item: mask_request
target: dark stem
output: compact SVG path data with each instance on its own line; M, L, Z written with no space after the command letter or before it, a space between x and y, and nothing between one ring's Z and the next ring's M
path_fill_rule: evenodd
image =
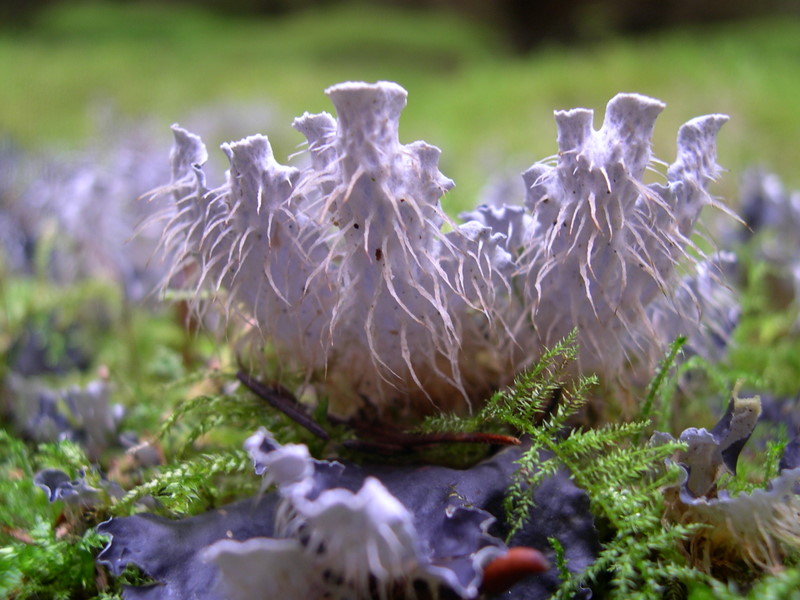
M444 444L467 443L504 446L520 444L520 440L513 436L491 433L467 432L411 433L390 429L371 422L354 422L347 423L362 439L343 441L344 446L358 451L373 451L388 454L411 451L424 447ZM329 433L313 420L291 392L277 383L268 385L259 381L240 370L237 374L237 378L256 395L306 429L316 436L326 441L330 439Z
M507 446L508 445L520 445L520 440L513 436L499 434L475 432L443 432L426 434L418 433L407 433L389 429L362 427L357 428L357 432L364 434L371 439L348 440L344 442L345 446L352 449L364 451L372 450L385 453L404 452L411 451L422 447L445 444L466 443Z
M274 408L280 411L314 435L326 441L330 439L328 432L319 425L309 416L304 408L290 391L278 384L267 385L255 379L244 372L239 370L237 377L244 385L260 398L264 400Z

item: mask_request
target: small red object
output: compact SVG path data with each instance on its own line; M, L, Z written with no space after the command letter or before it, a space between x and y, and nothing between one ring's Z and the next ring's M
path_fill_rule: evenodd
M480 590L487 595L494 595L502 593L527 576L532 574L544 572L549 569L549 563L541 552L533 548L521 546L510 548L506 554L493 560L486 565L483 572L483 579Z

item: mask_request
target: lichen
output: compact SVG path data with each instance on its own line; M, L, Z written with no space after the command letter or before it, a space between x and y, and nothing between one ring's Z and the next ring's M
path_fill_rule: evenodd
M682 468L679 484L664 491L667 501L666 518L672 522L702 524L685 542L686 552L696 566L707 573L722 572L743 562L760 570L777 572L783 569L786 558L795 554L800 543L800 524L796 518L800 507L800 471L795 462L796 441L787 446L779 475L752 492L732 495L724 489L719 489L721 473L735 474L738 457L754 429L761 413L760 398L739 398L735 392L727 411L710 432L704 428L687 428L678 438L688 446L674 458ZM668 434L656 433L654 442L673 439Z
M658 163L650 154L650 137L663 103L638 94L621 94L610 100L602 128L593 130L591 110L556 111L559 152L554 162L537 163L522 175L528 192L524 206L479 207L458 225L443 212L439 200L454 184L438 170L439 150L423 142L399 143L398 126L407 93L398 84L346 82L326 90L338 114L302 115L294 126L308 138L308 165L299 169L278 164L266 137L258 135L221 147L231 162L224 185L209 188L202 166L208 156L200 138L176 126L172 183L154 195L172 194L176 210L165 231L164 246L174 257L173 273L191 274L198 292L212 290L230 315L242 316L249 339L273 344L283 364L329 389L334 411L350 414L367 402L384 414L417 414L438 410L465 410L536 360L544 350L578 327L581 350L576 368L600 373L608 382L646 380L655 361L675 333L658 328L658 314L681 306L675 294L689 285L678 277L677 265L694 263L697 251L690 237L702 207L713 203L706 186L717 175L715 135L727 117L718 114L694 119L679 129L677 159L667 170L665 183L645 184L644 171Z
M97 527L99 532L112 538L97 560L117 577L131 564L151 576L159 585L126 588L126 599L155 598L212 600L260 597L314 598L393 598L434 597L475 598L481 596L486 564L507 554L508 548L498 536L507 529L500 500L518 467L522 447L511 447L464 471L437 466L394 466L315 460L303 444L279 444L269 432L261 429L245 443L255 469L269 489L254 497L179 520L143 513L113 518ZM534 492L536 505L524 527L515 536L516 544L540 551L537 575L517 582L507 593L509 598L549 598L563 575L554 564L544 573L549 538L556 537L564 544L570 572L579 573L595 559L599 545L586 493L578 488L564 469L544 477Z

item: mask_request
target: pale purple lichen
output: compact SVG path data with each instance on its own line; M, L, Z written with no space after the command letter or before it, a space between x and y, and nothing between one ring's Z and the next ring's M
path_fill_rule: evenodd
M194 268L196 290L218 293L229 315L242 315L257 340L273 343L283 364L328 387L333 409L347 414L367 401L395 414L466 408L512 377L576 327L579 331L579 370L599 372L608 382L649 377L651 367L677 332L664 331L655 323L661 311L682 306L675 295L683 286L676 267L693 261L691 236L701 208L714 203L706 187L717 174L715 136L727 117L717 114L691 120L679 130L677 159L667 170L665 183L644 184L645 170L658 163L650 154L650 136L663 103L637 94L621 94L610 100L602 128L594 131L592 110L556 111L559 153L551 162L534 164L523 176L527 191L525 206L484 206L464 215L469 221L458 226L443 213L439 199L454 184L438 170L439 149L422 142L400 144L397 125L407 94L397 83L345 83L327 89L338 116L304 114L294 125L308 140L309 165L299 170L276 163L266 137L256 135L223 147L231 165L223 186L208 188L202 166L208 155L199 138L176 126L172 184L163 189L173 195L177 209L165 232L164 246L177 255L174 271Z
M296 444L279 445L268 431L262 429L244 444L267 485L275 484L281 499L276 509L274 538L252 538L246 541L220 540L202 551L204 558L219 567L225 597L235 599L253 597L254 590L265 597L325 597L347 599L392 597L399 590L405 590L405 597L414 597L414 585L423 584L434 593L442 586L454 591L462 598L477 597L482 565L506 550L501 542L489 536L487 531L494 518L480 511L474 511L484 522L479 529L483 538L479 547L465 550L465 555L472 563L472 577L465 585L456 569L432 563L433 550L417 531L414 514L387 490L377 477L367 476L356 491L341 487L322 488L317 470L331 470L333 482L343 471L343 465L313 460L305 446Z
M711 431L701 428L687 428L678 438L688 446L674 458L682 468L678 486L665 490L668 519L676 522L704 524L689 535L686 544L687 551L704 571L710 572L712 554L721 565L727 560L741 559L761 569L775 571L783 568L785 556L795 553L800 543L800 522L796 519L800 508L800 468L796 466L795 448L790 446L783 460L780 474L765 483L763 488L733 496L720 487L722 473L735 474L738 457L754 429L761 413L760 397L740 398L734 393L726 413ZM670 435L658 432L651 442L675 441Z
M719 252L698 263L693 272L685 276L672 298L662 296L648 307L648 316L658 332L661 340L684 335L688 339L683 351L688 354L698 355L710 362L720 362L728 349L730 338L739 321L741 310L736 294L730 283L735 280L735 273L739 262L732 252Z
M742 217L746 225L734 233L729 231L727 236L731 241L746 242L748 253L768 267L771 303L778 306L797 305L800 300L800 247L797 233L800 226L800 190L789 190L777 175L758 169L752 169L743 174L740 199ZM797 320L795 328L800 324Z
M712 200L705 187L717 175L715 135L727 117L718 114L693 119L678 130L678 160L668 167L666 184L643 184L644 171L651 166L650 140L656 119L665 106L661 102L636 94L619 94L609 102L601 129L592 129L593 111L582 109L556 112L559 154L555 165L537 164L523 175L528 185L526 205L533 219L519 263L525 301L535 338L524 347L551 347L577 326L581 369L613 376L621 372L626 360L642 361L648 366L661 351L666 340L655 328L646 309L659 298L672 299L679 284L675 266L690 259L686 250L694 247L689 236L702 208Z
M697 533L693 541L693 550L703 557L702 565L706 571L711 571L710 556L713 550L733 556L739 556L752 565L767 571L778 572L784 569L786 557L794 555L800 545L800 523L797 516L800 511L800 496L797 492L800 485L800 467L783 471L776 477L767 482L764 488L732 496L723 490L715 497L694 497L683 492L680 499L684 504L682 518L684 522L704 523L708 527Z
M146 513L114 518L100 525L97 531L112 538L97 559L117 577L132 564L155 580L155 585L125 588L124 597L131 600L178 600L191 597L200 600L216 600L260 597L281 598L357 598L363 594L364 577L369 578L370 599L390 590L389 597L428 596L474 598L479 594L486 562L506 550L501 538L511 529L501 503L525 448L518 446L508 448L464 471L438 466L391 466L373 463L332 462L312 459L303 445L280 445L263 429L248 440L247 448L256 470L271 487L254 497L179 520ZM538 548L551 559L548 540L554 538L562 543L570 572L580 573L595 559L600 549L587 494L575 486L568 471L562 469L543 478L533 493L535 504L525 524L510 540L510 545ZM563 575L553 560L549 571L517 582L504 596L510 599L542 600L552 597ZM309 546L312 537L322 542ZM575 597L588 597L589 590Z
M37 442L52 442L69 439L81 443L90 459L97 460L106 449L117 443L119 426L124 412L122 406L111 402L112 390L107 381L95 380L88 382L84 387L72 386L62 389L49 388L40 381L10 373L6 380L8 409L14 426L22 435Z

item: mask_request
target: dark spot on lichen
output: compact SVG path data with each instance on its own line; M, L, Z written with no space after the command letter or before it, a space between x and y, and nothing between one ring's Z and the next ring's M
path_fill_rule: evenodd
M354 223L353 227L355 228L353 229L359 229L360 227L360 226L358 223Z
M383 256L382 249L380 248L376 248L375 253L375 259L378 261L382 260Z

